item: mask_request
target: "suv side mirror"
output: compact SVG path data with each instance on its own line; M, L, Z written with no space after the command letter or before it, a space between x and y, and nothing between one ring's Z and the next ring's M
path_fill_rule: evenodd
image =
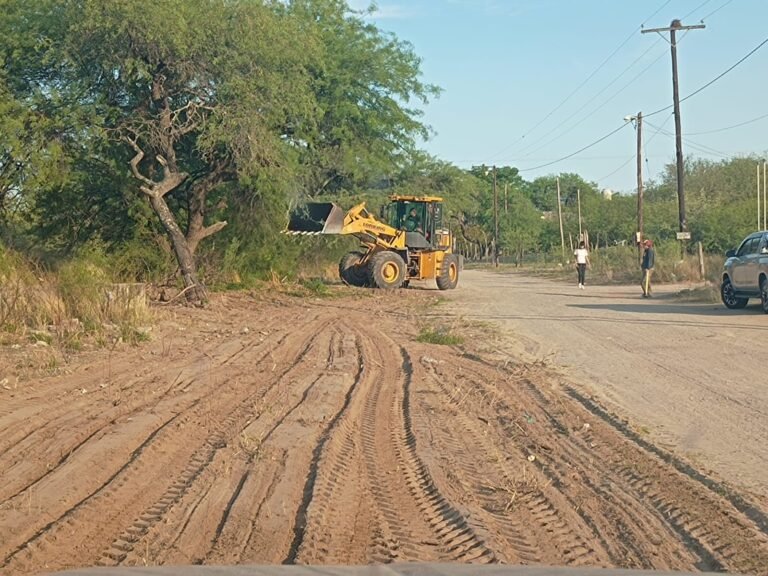
M726 251L725 256L728 258L734 257L736 254L736 250L734 249L728 249L730 250Z

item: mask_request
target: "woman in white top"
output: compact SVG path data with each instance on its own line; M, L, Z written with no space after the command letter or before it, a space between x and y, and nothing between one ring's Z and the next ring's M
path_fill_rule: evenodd
M588 251L585 247L585 243L582 241L574 252L576 259L578 274L578 285L580 289L584 289L586 268L590 264Z

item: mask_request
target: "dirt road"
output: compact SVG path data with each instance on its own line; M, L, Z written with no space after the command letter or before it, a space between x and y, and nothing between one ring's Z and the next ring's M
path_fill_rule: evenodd
M768 331L768 318L760 312L756 302L745 310L731 311L720 304L686 303L673 296L680 287L656 286L653 300L641 299L639 286L590 286L582 291L573 285L518 274L468 271L462 279L462 290L450 294L467 317L496 322L509 331L515 350L564 368L569 379L575 380L612 409L629 416L637 428L648 432L653 441L673 449L739 487L750 489L768 506L768 380L764 347Z
M75 356L53 376L15 379L26 367L26 350L2 351L0 366L8 379L0 391L0 573L13 575L92 565L283 563L339 564L423 561L609 566L688 570L728 570L767 574L768 561L768 514L748 497L727 489L636 434L576 390L555 371L536 363L500 362L480 350L491 335L459 327L472 336L462 348L420 343L415 340L425 312L444 311L445 303L433 307L436 293L409 289L393 295L344 289L336 299L219 295L207 310L168 309L149 344ZM470 276L466 293L476 290L479 279Z

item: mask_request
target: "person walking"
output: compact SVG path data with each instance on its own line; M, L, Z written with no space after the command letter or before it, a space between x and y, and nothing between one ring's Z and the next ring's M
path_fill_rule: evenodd
M655 253L653 247L653 243L650 239L646 239L643 244L644 245L644 249L641 267L642 269L642 282L643 298L651 298L651 279L655 261Z
M585 242L581 241L578 248L574 252L574 256L576 257L576 261L578 274L578 283L579 289L584 289L585 285L585 279L586 269L590 264L588 251L585 246Z

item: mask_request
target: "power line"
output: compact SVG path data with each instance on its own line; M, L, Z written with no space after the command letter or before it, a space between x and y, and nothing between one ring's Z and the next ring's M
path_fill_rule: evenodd
M686 100L696 95L730 72L746 60L761 48L768 42L768 37L748 53L734 64L723 72L690 94L680 100L681 103ZM669 105L665 107L645 115L646 118L668 110L674 106Z
M632 155L617 168L610 173L598 179L598 182L606 179L612 176L618 172L633 160L636 160L636 155ZM658 128L654 134L647 140L643 139L643 150L647 152L647 145L658 135L662 128ZM663 127L669 120L672 116L670 115L662 126ZM647 163L647 154L644 154L644 159L645 157Z
M689 138L682 138L688 146L706 154L716 155L725 158L729 157L731 155L713 148L693 141ZM663 135L674 138L676 136L671 132L661 128L664 128L659 126L659 130ZM649 125L655 128L657 127L649 122L648 122Z
M681 18L680 20L685 20L690 16L711 2L713 0L706 0L703 2L697 7Z
M706 84L687 96L680 100L680 103L694 96L721 78L727 74L743 62L768 42L768 37L757 46L733 65L729 68Z
M515 146L540 126L561 108L603 68L635 35L637 29L634 29L619 45L610 54L598 67L594 69L590 75L583 81L556 106L531 128L529 129L519 138L491 158L496 158L511 148ZM671 0L666 0L656 11L643 21L639 28L642 28L645 23L652 18L671 2Z
M697 132L692 132L684 134L686 136L692 136L709 134L721 132L733 129L753 123L768 117L767 113L756 118L746 121L730 126L712 130Z
M702 22L707 19L711 16L719 11L723 8L730 4L734 0L727 0L726 2L716 9L701 19Z
M605 107L610 102L630 86L666 55L665 51L609 97L603 101L590 112L580 117L576 118L576 122L562 132L558 132L555 138L548 140L536 148L530 151L528 155L532 154L547 146L555 140L564 136L579 126L585 121ZM579 113L601 95L638 61L662 40L659 40L654 44L639 57L608 85L574 113ZM559 125L540 138L532 146L540 144L546 138L563 126Z
M630 121L626 121L624 124L615 129L598 139L574 152L550 162L529 168L522 169L518 169L518 172L523 172L535 170L555 164L575 156L588 149L598 144L619 131L628 125Z
M644 69L617 91L588 114L578 119L578 121L563 132L558 132L556 139L569 133L580 125L587 119L599 111L633 83L646 72L655 64L666 55L662 53ZM617 77L574 113L576 115L589 105L610 87L661 41L659 38L655 43L648 48L643 54L634 61ZM561 126L556 126L535 142L530 146L536 146L549 136L558 131ZM697 7L688 13L685 18L698 11L709 3L712 0L706 0ZM550 139L537 148L530 150L529 155L534 153L549 145L555 139ZM728 1L702 19L702 22L731 2L733 0ZM677 41L678 46L683 40L690 30L685 30L682 35ZM674 106L670 106L645 116L647 117ZM655 15L670 2L667 2L653 14ZM696 94L692 93L679 101L681 102ZM646 21L653 17L652 15Z

